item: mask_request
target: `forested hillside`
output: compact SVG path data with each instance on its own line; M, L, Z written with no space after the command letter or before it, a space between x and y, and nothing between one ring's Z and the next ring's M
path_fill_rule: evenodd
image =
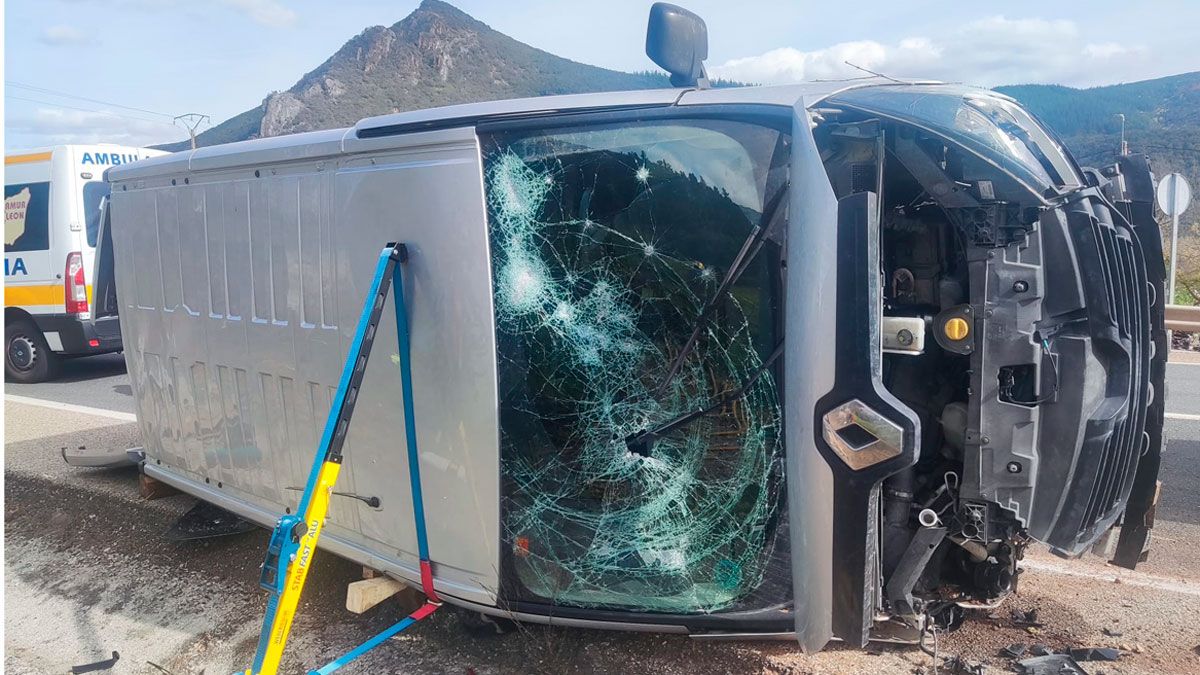
M1150 155L1155 172L1160 175L1175 171L1185 174L1193 186L1200 187L1200 73L1188 73L1152 80L1085 89L1077 89L1055 85L1024 85L997 87L1000 91L1020 101L1060 134L1081 163L1095 165L1109 164L1120 146L1120 114L1125 114L1126 136L1132 152L1143 152Z

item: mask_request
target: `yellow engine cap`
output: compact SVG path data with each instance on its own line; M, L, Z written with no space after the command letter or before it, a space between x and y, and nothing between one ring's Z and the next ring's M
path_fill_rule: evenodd
M960 341L964 339L969 335L970 329L968 322L964 319L960 317L952 317L944 324L943 329L944 335L949 339L953 341Z

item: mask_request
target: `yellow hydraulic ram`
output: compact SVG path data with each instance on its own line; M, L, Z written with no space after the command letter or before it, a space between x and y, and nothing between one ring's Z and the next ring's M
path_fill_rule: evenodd
M278 670L280 661L326 517L329 504L340 469L344 442L390 285L395 287L395 304L407 447L423 589L428 601L411 615L335 661L311 673L327 675L436 610L441 604L433 589L432 569L428 553L420 481L412 393L409 330L401 275L397 267L408 258L404 245L389 243L380 254L374 277L348 355L313 466L295 514L282 515L273 532L260 576L260 585L270 593L253 666L239 675L274 675Z

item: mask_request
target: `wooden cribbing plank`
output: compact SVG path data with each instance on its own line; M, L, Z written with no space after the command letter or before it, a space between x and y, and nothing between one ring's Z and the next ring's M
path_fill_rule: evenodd
M406 584L402 582L387 576L377 576L350 583L347 587L346 610L358 614L365 612L380 603L407 588Z

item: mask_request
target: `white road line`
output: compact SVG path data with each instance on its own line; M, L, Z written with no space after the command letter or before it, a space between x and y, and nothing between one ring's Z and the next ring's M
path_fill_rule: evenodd
M17 403L97 416L128 422L137 422L135 414L106 409L91 407L11 394L5 394L5 400Z
M1114 569L1102 571L1088 568L1078 563L1062 563L1045 560L1027 558L1020 563L1023 568L1059 575L1096 580L1111 583L1118 581L1124 585L1142 587L1200 597L1200 584L1131 571Z
M1200 414L1172 413L1168 412L1163 416L1167 419L1192 421L1200 421Z

